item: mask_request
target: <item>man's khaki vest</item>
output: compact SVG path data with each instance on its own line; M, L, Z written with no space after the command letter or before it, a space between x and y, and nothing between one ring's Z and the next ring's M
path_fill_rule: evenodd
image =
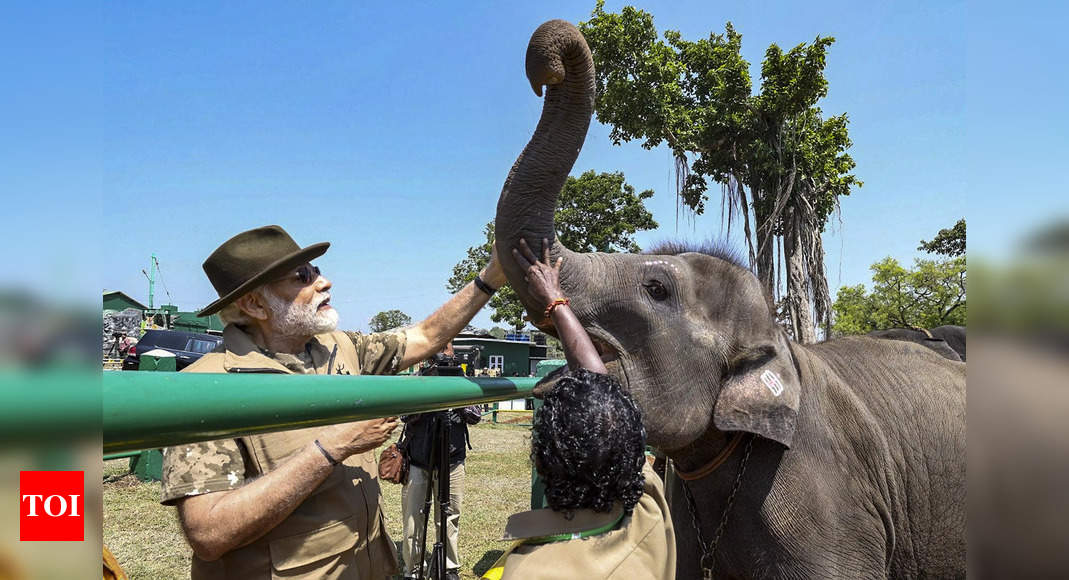
M207 562L193 556L191 580L242 579L382 579L397 572L396 552L386 530L381 508L376 455L374 450L347 458L294 512L264 536L244 547L231 551L217 561ZM308 448L322 427L249 436L237 438L245 459L247 479L271 472L295 453ZM293 373L289 369L261 353L244 333L229 325L224 332L225 352L210 353L183 371L209 373L238 372ZM320 345L311 350L317 373L328 374L328 363L333 362L329 374L336 374L338 368L355 375L360 373L360 364L354 344L344 333L335 332L315 337ZM329 356L337 345L336 357Z

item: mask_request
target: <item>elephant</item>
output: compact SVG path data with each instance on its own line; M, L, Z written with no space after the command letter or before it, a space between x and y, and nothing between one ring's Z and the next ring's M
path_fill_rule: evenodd
M928 330L917 328L900 328L872 331L867 335L880 338L911 341L929 347L949 359L966 361L966 326L944 325Z
M744 263L718 248L685 248L653 254L576 253L564 247L553 235L557 196L583 144L593 110L595 83L591 53L581 33L570 23L554 20L541 25L532 35L526 53L526 75L537 96L546 88L542 114L533 135L508 174L497 205L495 245L507 276L538 328L554 332L542 317L545 304L535 303L510 252L523 238L536 254L549 242L553 262L562 257L561 286L610 371L630 393L642 411L649 443L671 457L680 477L670 477L671 512L677 536L678 578L811 578L960 577L965 575L966 422L965 367L914 343L853 336L814 345L794 344L776 322L760 283Z

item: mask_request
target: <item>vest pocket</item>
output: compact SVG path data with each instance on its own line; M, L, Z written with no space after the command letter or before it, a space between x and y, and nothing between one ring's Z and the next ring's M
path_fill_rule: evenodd
M352 561L351 551L361 539L359 530L355 527L359 524L357 515L319 529L270 541L269 545L272 567L279 572L285 572L281 576L286 578L303 577L316 578L323 577L322 571L336 567Z

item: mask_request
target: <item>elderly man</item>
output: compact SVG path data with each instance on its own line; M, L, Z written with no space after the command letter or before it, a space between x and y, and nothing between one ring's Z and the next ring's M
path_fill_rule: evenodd
M162 503L176 506L182 527L194 553L191 574L192 579L321 578L381 579L397 572L395 549L384 527L374 450L386 441L398 423L396 417L178 446L164 450ZM202 265L220 297L198 314L202 317L217 312L226 324L222 347L186 368L184 372L229 373L390 374L431 356L460 331L505 280L495 256L482 274L421 323L398 332L367 335L336 331L337 314L330 304L330 283L310 261L322 255L330 245L322 242L301 249L280 226L266 226L238 234L221 245Z

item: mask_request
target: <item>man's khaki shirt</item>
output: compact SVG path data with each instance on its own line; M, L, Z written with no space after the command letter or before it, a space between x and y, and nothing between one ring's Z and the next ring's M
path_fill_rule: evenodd
M263 537L210 563L193 556L191 580L284 578L381 579L396 572L396 555L383 521L375 450L347 458L294 512ZM188 367L183 372L218 373L357 374L396 374L407 344L403 332L366 335L336 331L314 337L301 356L261 351L239 327L227 325L222 346ZM294 454L309 447L322 428L314 428L175 446L164 450L161 502L168 506L185 497L234 489L253 478L271 472Z
M643 473L645 480L644 494L630 516L626 516L615 529L597 535L547 543L526 543L527 539L566 534L575 534L609 525L620 517L623 506L617 505L608 514L577 509L568 520L563 513L546 508L515 514L509 518L503 539L517 540L484 576L483 580L507 580L514 579L537 580L671 580L675 579L676 555L674 531L662 483L653 470L646 464Z

